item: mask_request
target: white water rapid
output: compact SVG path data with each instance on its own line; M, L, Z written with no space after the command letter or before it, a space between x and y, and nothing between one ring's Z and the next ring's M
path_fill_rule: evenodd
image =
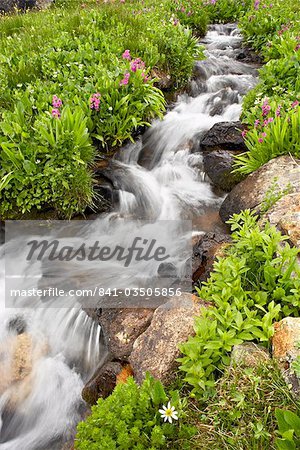
M99 217L94 221L93 236L106 245L113 245L117 237L127 243L138 229L137 221L132 219L147 219L153 222L166 220L173 221L180 218L193 220L194 234L212 229L223 195L214 190L204 174L201 153L196 149L202 134L218 122L238 120L241 112L242 96L257 83L256 69L235 59L241 47L242 39L234 25L211 26L203 42L206 47L206 60L197 62L196 69L197 76L191 83L189 93L179 97L175 105L166 115L163 121L156 121L137 143L126 148L118 159L112 162L113 171L110 175L119 190L119 205L114 212ZM22 309L4 308L4 275L1 267L1 296L3 303L0 310L0 364L4 364L5 354L10 352L10 337L7 327L9 320L21 314L27 323L28 332L33 342L46 342L46 347L33 367L29 389L25 398L10 409L6 404L11 393L10 386L0 382L0 450L61 450L65 442L72 438L77 423L85 412L81 397L81 391L84 383L100 362L103 352L99 343L100 329L80 308L37 308L34 302L22 298ZM183 266L186 258L183 252L184 236L179 235L179 229L170 227L161 237L162 242L168 239L174 246L173 263L178 271ZM110 262L105 270L99 274L95 266L91 265L91 279L100 281L103 285L118 276L118 267ZM17 256L23 250L21 237L8 244L8 251L14 251ZM146 266L140 265L141 278L144 271L152 272L148 262ZM38 285L41 269L38 265L35 269Z

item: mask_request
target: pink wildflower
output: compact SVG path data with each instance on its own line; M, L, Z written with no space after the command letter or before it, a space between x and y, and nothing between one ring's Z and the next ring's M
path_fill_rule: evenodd
M282 106L280 105L279 105L276 110L276 113L275 113L278 118L280 115L280 111Z
M295 48L295 51L298 51L300 48L300 44L297 44Z
M126 72L128 73L125 73L124 78L121 80L119 84L120 84L120 86L128 85L128 84L130 77L130 73Z
M61 114L59 110L60 109L54 108L52 110L52 117L56 118L60 118L61 116Z
M52 106L55 108L60 108L62 105L62 101L58 96L54 95L52 98Z
M263 143L263 138L259 138L258 141L259 143Z
M130 50L127 49L127 51L126 49L122 55L122 58L127 60L130 61L131 59Z
M299 105L299 101L297 100L293 102L291 106L293 108L294 108Z
M247 131L245 130L243 130L242 133L241 133L243 138L245 138L247 134Z
M101 95L100 93L96 93L92 95L89 101L90 101L90 109L95 109L93 110L99 111L100 105L100 101Z
M254 125L256 129L259 125L260 123L260 120L258 119L256 121L255 119Z
M266 131L265 133L264 131L261 135L262 137L266 137L267 135Z

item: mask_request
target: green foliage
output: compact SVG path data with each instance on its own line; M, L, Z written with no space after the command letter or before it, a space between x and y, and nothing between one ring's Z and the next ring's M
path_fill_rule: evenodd
M216 382L216 392L205 407L201 406L201 414L195 419L199 421L198 427L202 432L195 438L196 444L194 448L204 450L212 449L217 450L247 450L251 449L264 450L275 450L274 440L277 433L277 423L274 409L283 407L296 412L300 405L294 399L278 368L272 361L255 367L247 367L243 365L233 366L226 369L222 377Z
M173 13L172 20L174 24L178 20L183 25L190 27L199 36L203 36L205 35L208 23L208 16L204 8L204 4L202 7L199 7L199 0L170 0L170 7Z
M244 16L252 4L252 0L246 0L242 1L238 0L218 0L214 1L210 0L201 0L206 13L208 14L210 23L225 23L237 21L239 18Z
M165 109L165 101L162 93L156 86L156 74L171 75L174 88L183 86L191 75L195 57L203 59L203 52L191 30L180 24L174 25L171 19L173 10L168 0L157 3L146 0L142 9L138 1L99 5L96 1L87 0L83 6L78 0L59 1L50 10L0 18L0 144L2 151L0 155L0 213L3 218L15 217L16 213L23 213L42 208L54 208L64 217L85 210L86 205L92 203L92 177L90 168L95 156L91 146L93 142L103 151L119 146L141 127L148 126L154 117L161 118ZM61 117L51 117L52 98L55 94L63 101L60 110ZM206 24L205 15L198 12L194 19L204 33ZM90 110L90 98L96 94L101 94L99 107ZM143 61L134 71L130 63L137 58ZM130 50L132 61L122 58L124 50Z
M276 448L279 450L295 450L300 448L300 416L291 411L287 410L277 409L275 413L278 422L279 432L282 437L275 440Z
M164 423L158 410L169 400L161 383L148 375L140 388L130 377L125 384L119 384L107 399L99 399L97 405L93 406L91 415L83 422L78 425L78 431L75 442L75 448L81 450L111 450L115 449L142 450L151 450L163 448L178 449L186 449L190 448L188 441L195 433L194 427L184 423L187 400L181 400L177 391L170 392L170 401L178 413L179 420L175 423ZM182 439L186 440L186 445L182 446L177 442Z
M208 394L214 389L216 376L229 364L232 347L245 341L252 341L261 342L267 345L273 333L273 322L289 315L298 316L300 303L300 269L297 263L298 249L292 248L286 243L286 239L273 227L268 224L261 230L254 215L247 210L238 215L234 215L230 221L232 232L233 244L228 250L226 256L219 259L214 265L214 269L209 279L198 291L199 297L207 301L212 302L213 306L204 309L201 315L195 319L195 336L180 346L183 356L180 360L182 369L186 374L185 380L193 386L195 393Z
M300 85L300 43L299 39L300 29L300 8L299 3L292 0L276 0L269 5L256 0L247 14L242 17L239 23L247 43L260 52L267 62L259 72L260 83L244 97L242 118L249 126L246 142L249 152L237 158L238 171L245 174L252 172L271 159L277 156L290 153L295 156L299 157L299 111L295 111L291 106L297 102ZM261 103L267 99L272 108L267 117L261 117ZM268 125L267 129L263 129L263 123L266 118L274 118L274 122ZM281 110L280 116L275 116L275 112L279 106ZM256 121L260 121L260 127L254 126Z
M278 184L277 182L278 178L274 176L274 178L271 185L268 190L267 190L264 198L260 206L260 215L262 215L266 213L273 205L283 197L288 194L292 192L292 187L290 183L286 188L282 190Z
M253 114L253 109L257 115L254 127L249 130L246 135L245 140L248 151L239 155L235 156L235 165L236 171L244 174L248 174L256 170L264 164L272 159L285 154L291 154L297 158L300 157L299 141L300 139L300 109L297 102L291 104L286 108L274 102L270 104L270 112L264 115L264 104L268 103L268 99L264 99L263 106L258 109L256 105L248 115ZM277 116L276 111L277 109L280 115Z

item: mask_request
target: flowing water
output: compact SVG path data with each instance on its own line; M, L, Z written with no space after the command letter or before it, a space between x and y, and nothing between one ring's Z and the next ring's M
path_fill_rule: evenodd
M114 184L119 190L119 204L114 212L99 217L81 238L97 238L102 243L113 245L117 238L127 244L140 226L146 234L148 228L160 221L175 221L180 218L193 220L194 233L198 234L213 228L223 195L215 191L204 175L201 153L198 149L201 136L217 122L239 120L242 96L255 85L257 78L256 69L235 59L240 50L242 39L234 25L217 25L210 28L203 42L206 47L206 60L197 62L195 71L196 75L189 88L189 94L181 95L163 120L155 122L136 144L128 146L119 157L111 162L113 170L110 174ZM22 401L12 411L7 409L8 387L0 392L0 450L54 450L62 448L62 443L72 437L75 426L82 414L81 390L85 381L100 362L104 354L99 344L100 328L79 307L47 308L37 308L32 300L22 299L22 313L28 325L28 333L34 342L47 342L47 348L33 367L29 391ZM183 267L187 255L183 252L185 236L180 234L178 227L169 227L161 236L162 242L170 241L174 247L173 262L177 270ZM17 309L5 309L3 304L0 311L1 322L0 331L0 357L9 352L9 342L11 338L7 329L8 320L21 312ZM119 267L110 262L100 276L95 265L89 266L90 277L88 283L93 283L98 279L104 286L118 277ZM23 250L21 237L7 245L6 250L19 255ZM38 283L43 269L38 265L33 268ZM141 278L144 270L151 274L152 267L139 265ZM1 298L4 298L4 276L2 271ZM140 218L150 220L151 224L137 224ZM70 270L80 280L76 267ZM74 242L78 238L70 237L69 241Z

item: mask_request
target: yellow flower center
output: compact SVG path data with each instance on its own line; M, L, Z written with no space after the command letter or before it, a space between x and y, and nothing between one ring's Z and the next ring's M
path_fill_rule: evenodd
M172 417L172 411L169 407L169 409L166 409L165 412L165 416L170 417Z

